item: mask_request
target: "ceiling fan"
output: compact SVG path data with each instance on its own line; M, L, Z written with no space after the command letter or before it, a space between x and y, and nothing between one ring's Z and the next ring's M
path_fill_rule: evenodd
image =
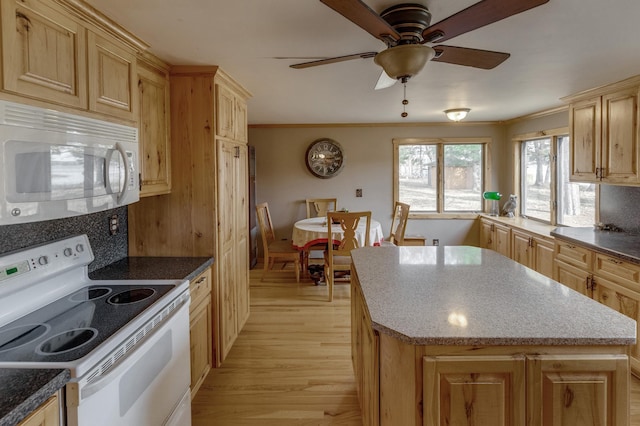
M405 83L410 78L420 72L429 60L486 69L492 69L506 60L511 54L499 52L438 44L431 47L425 44L438 43L536 7L548 2L550 0L482 0L431 26L431 14L425 5L413 3L405 3L392 6L378 14L371 9L361 0L319 0L386 44L387 48L380 52L367 52L317 60L290 65L292 68L299 69L363 58L374 58L374 62L382 67L383 71L376 85L376 89L388 87L399 81Z

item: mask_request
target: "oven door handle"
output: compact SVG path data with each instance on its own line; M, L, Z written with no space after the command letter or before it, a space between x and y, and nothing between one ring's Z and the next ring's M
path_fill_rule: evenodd
M178 308L173 310L165 319L148 334L144 338L140 343L135 345L134 348L129 350L130 355L124 357L96 381L89 384L80 390L80 400L87 398L101 390L108 385L115 379L121 376L125 372L137 361L143 357L146 353L146 346L148 346L158 332L165 328L164 326L180 311L189 307L189 303L185 303ZM164 356L158 352L157 356ZM169 353L169 361L172 355ZM169 362L166 359L164 363Z

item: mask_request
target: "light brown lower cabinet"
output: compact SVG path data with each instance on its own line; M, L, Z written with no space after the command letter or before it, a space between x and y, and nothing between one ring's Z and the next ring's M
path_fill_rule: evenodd
M190 350L191 372L191 397L194 397L213 365L213 349L212 340L213 336L212 321L213 316L211 298L211 269L207 269L190 283L190 293L191 297L190 314Z
M516 261L550 278L554 276L553 262L554 258L554 241L522 230L513 228L511 231L511 258Z
M626 346L436 346L413 345L372 329L370 318L359 287L352 283L352 356L364 426L424 425L429 426L457 425L552 426L623 426L629 424L629 360Z
M57 394L54 394L42 404L32 413L18 424L18 426L60 426L60 420L59 399Z

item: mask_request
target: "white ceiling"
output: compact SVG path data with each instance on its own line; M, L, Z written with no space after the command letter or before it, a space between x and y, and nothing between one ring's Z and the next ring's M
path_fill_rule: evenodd
M443 63L431 62L407 83L408 118L401 118L403 91L401 83L384 90L373 91L381 70L371 59L362 59L298 70L288 67L309 58L330 57L385 49L384 44L317 0L87 0L95 7L150 44L150 51L172 64L218 65L254 94L249 103L249 124L440 122L445 120L442 110L458 107L472 108L467 121L505 120L563 105L559 98L580 91L621 80L640 73L640 0L551 0L546 4L452 39L443 44L511 53L511 57L491 71ZM417 0L430 8L435 23L473 4L478 0ZM364 0L376 12L402 1ZM298 57L302 59L279 59L275 57Z

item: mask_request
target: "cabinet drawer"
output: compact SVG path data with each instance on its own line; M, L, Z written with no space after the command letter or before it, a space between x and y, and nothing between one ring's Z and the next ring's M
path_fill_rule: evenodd
M203 300L208 297L211 291L211 270L207 268L207 270L190 282L190 294L191 300L190 305L192 308L192 310Z
M629 262L624 261L612 256L596 253L595 258L594 273L608 279L631 288L637 289L640 285L640 266Z
M555 248L556 259L560 260L577 267L582 268L585 270L591 270L594 254L591 250L563 241L556 241Z

